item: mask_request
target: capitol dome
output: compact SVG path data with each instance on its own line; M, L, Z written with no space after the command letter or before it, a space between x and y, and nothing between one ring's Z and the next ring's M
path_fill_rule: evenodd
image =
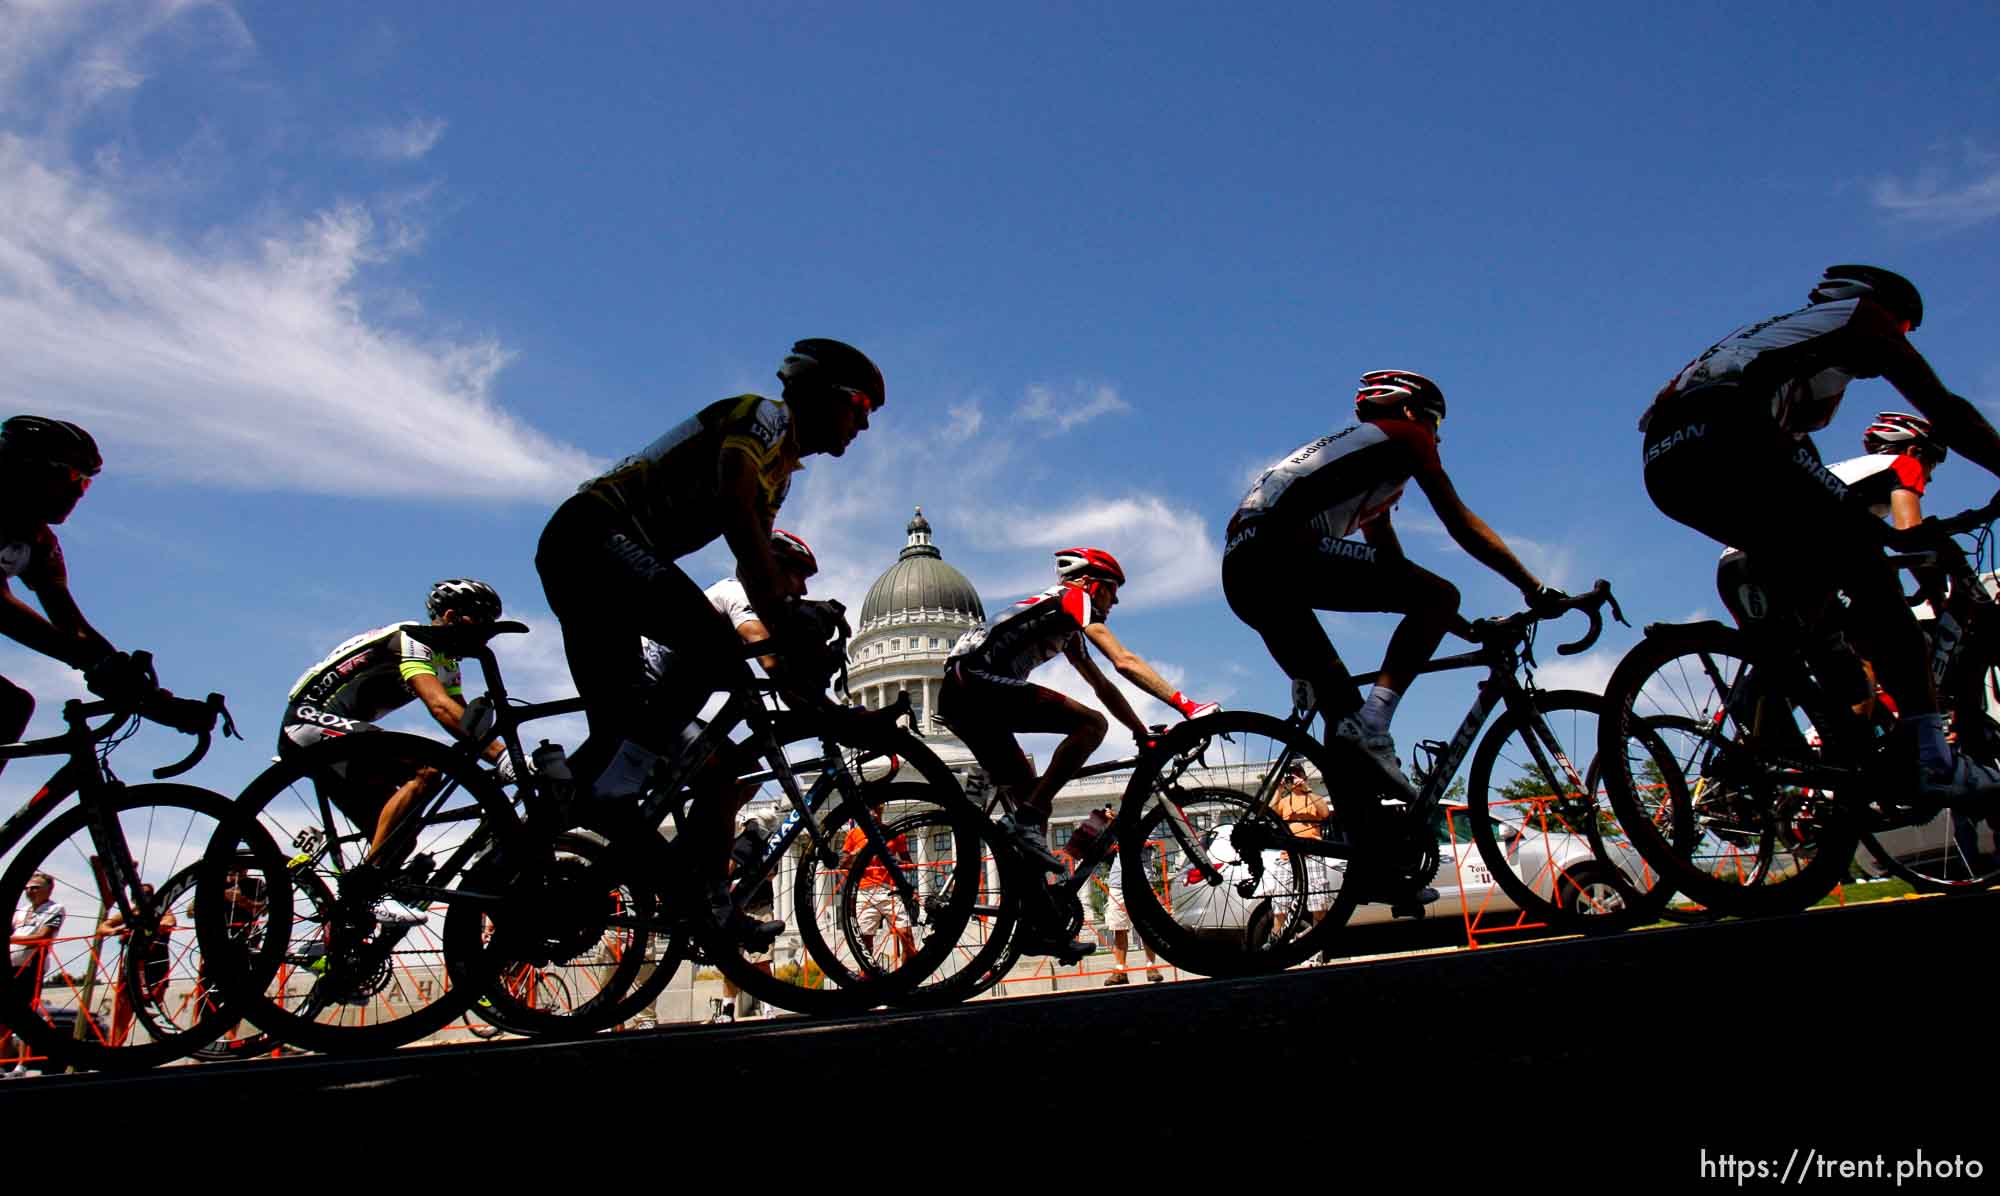
M931 527L919 506L906 529L908 541L896 561L871 587L862 606L858 630L864 634L871 629L920 616L927 622L932 616L959 617L974 625L984 621L984 609L973 586L957 569L944 562L931 537Z
M906 527L907 540L896 561L873 583L864 601L849 650L849 693L871 709L881 709L908 692L914 715L914 730L951 764L970 758L935 718L935 704L946 658L960 636L984 622L984 608L970 580L945 561L932 540L932 529L919 507Z

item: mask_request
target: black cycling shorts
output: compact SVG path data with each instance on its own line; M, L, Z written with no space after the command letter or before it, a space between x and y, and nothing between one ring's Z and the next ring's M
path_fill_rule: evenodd
M579 493L558 508L541 537L535 561L551 609L561 625L566 657L589 721L592 741L613 745L625 739L669 749L675 736L695 718L712 693L742 668L737 636L700 588L673 562L660 559L598 499ZM672 651L676 665L668 682L654 687L646 677L639 643L644 635Z
M1066 697L1055 691L1021 679L971 669L959 663L950 663L938 696L938 718L961 740L996 783L1010 787L1018 800L1025 799L1035 780L1034 765L1015 739L1015 733L1068 731L1074 723Z
M1456 612L1460 595L1452 584L1400 555L1384 553L1362 542L1321 536L1296 528L1291 535L1276 535L1266 526L1262 535L1243 539L1223 556L1222 578L1225 597L1235 615L1261 635L1274 659L1292 679L1312 682L1324 707L1337 716L1342 695L1354 696L1347 671L1314 611L1412 613L1417 611Z
M1821 461L1811 441L1786 432L1769 417L1767 407L1733 386L1715 386L1669 400L1654 410L1642 448L1647 492L1662 513L1750 556L1774 601L1791 611L1813 611L1837 588L1862 610L1893 618L1892 609L1909 618L1897 577L1882 550L1884 528L1880 520Z

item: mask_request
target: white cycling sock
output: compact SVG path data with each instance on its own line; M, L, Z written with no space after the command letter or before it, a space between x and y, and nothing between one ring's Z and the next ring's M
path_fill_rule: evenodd
M1917 735L1920 764L1928 772L1950 772L1956 760L1942 728L1942 715L1938 713L1909 716Z
M1380 685L1375 685L1358 713L1358 717L1364 728L1371 733L1380 734L1388 731L1396 707L1401 697L1399 692Z

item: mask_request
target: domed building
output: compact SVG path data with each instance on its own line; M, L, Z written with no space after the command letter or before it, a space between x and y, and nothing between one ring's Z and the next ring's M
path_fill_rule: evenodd
M945 661L960 636L985 622L984 606L971 582L946 560L934 542L932 527L919 506L906 528L906 543L895 562L873 583L863 603L849 655L849 694L870 709L881 709L908 692L914 714L914 731L963 781L976 764L969 750L936 719L935 709ZM1061 845L1071 827L1099 805L1118 803L1124 789L1124 773L1072 782L1057 796L1051 821L1051 841Z
M849 693L871 710L893 704L903 692L909 693L914 713L914 730L955 769L971 762L970 754L936 721L935 708L945 659L960 636L985 622L984 607L968 578L944 560L932 537L932 529L919 506L906 528L907 541L894 564L875 581L864 600L849 651Z

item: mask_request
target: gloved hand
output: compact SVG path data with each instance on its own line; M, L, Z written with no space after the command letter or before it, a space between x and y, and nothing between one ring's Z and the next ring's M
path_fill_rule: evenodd
M1523 592L1530 609L1538 615L1546 616L1559 613L1565 604L1570 601L1570 596L1560 589L1545 584L1536 590Z
M495 762L495 772L497 777L503 785L516 785L519 779L518 774L514 766L511 753L503 751ZM528 767L532 774L533 768L531 761Z
M165 690L155 690L145 701L142 711L143 717L187 734L199 734L213 728L217 715L216 709L207 703L196 699L180 698Z
M1198 703L1176 690L1170 703L1177 708L1185 718L1194 718L1209 714L1221 709L1219 703Z
M86 686L96 695L112 702L124 704L135 703L157 687L157 683L150 667L142 664L130 654L113 651L85 669Z

